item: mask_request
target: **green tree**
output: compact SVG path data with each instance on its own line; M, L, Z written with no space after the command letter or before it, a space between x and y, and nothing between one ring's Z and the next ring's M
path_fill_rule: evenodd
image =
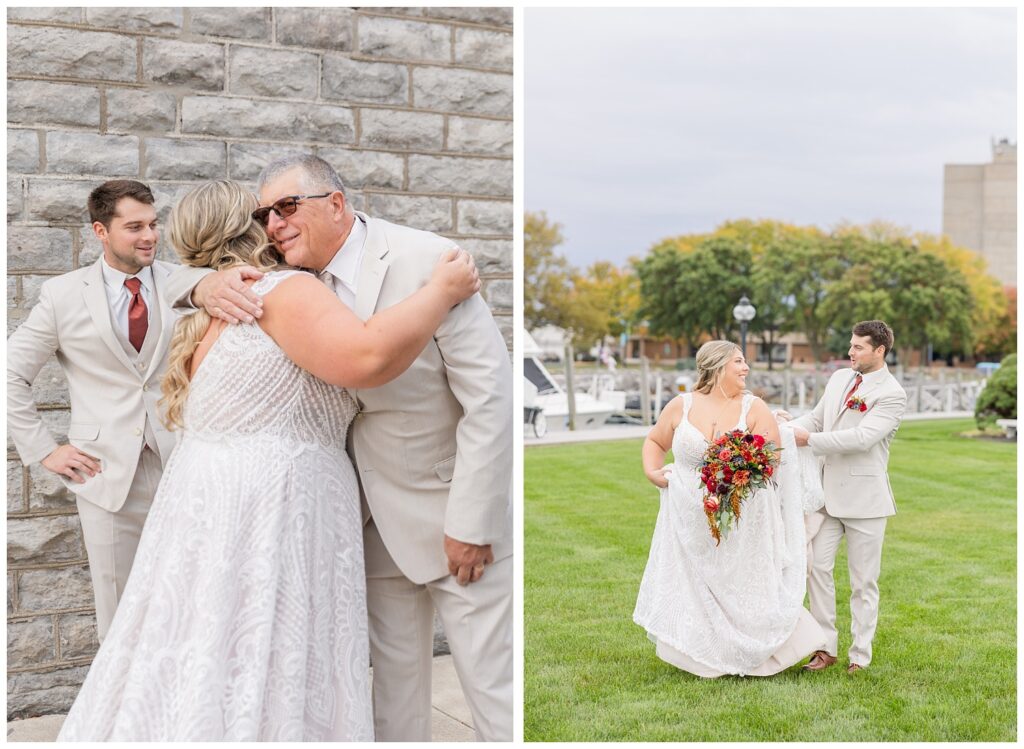
M563 241L560 224L549 220L544 212L526 212L524 220L524 321L527 328L532 329L550 324L565 328L571 313L567 292L570 287L572 270L566 259L555 251Z

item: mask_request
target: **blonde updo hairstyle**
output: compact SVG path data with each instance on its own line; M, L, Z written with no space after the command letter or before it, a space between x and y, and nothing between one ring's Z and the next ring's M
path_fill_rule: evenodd
M245 264L264 272L283 266L283 260L260 224L250 215L259 205L257 198L239 184L231 181L220 180L205 183L186 194L171 211L168 227L168 238L184 265L217 270ZM181 318L176 324L171 342L168 365L162 384L162 397L158 405L165 410L164 421L169 430L183 426L182 413L188 390L192 357L213 319L205 310L199 309L195 313Z
M730 341L722 340L713 340L705 343L700 347L696 355L696 364L698 372L698 380L694 390L704 394L709 394L718 384L725 366L740 349L738 345Z

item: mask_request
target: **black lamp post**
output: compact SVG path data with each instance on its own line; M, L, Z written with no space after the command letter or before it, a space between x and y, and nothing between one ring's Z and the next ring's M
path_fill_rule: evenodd
M734 318L740 323L741 331L741 347L744 357L746 357L746 335L749 322L755 318L756 314L756 309L750 302L746 295L743 295L733 310Z

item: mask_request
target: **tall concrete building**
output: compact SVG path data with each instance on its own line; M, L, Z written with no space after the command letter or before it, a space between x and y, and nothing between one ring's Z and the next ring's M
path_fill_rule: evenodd
M975 250L985 258L990 273L1006 286L1017 286L1016 250L1017 246L1016 213L1017 197L1017 146L1005 138L992 143L992 163L976 165L946 164L944 170L943 231L955 243Z

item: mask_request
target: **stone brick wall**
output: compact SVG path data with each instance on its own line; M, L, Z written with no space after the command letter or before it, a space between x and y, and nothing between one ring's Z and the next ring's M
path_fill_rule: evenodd
M345 179L356 207L376 216L450 236L473 253L485 280L484 293L510 347L512 334L512 11L507 8L21 8L8 8L8 334L25 318L46 278L95 262L101 249L88 224L85 202L90 189L106 179L129 176L151 184L162 221L177 198L201 180L227 177L252 185L263 164L286 153L314 151L333 164ZM62 712L70 706L97 646L91 589L74 501L56 478L37 465L24 467L8 440L8 718ZM53 359L38 377L33 389L44 419L55 435L64 435L69 420L66 382ZM159 257L175 260L165 241Z

